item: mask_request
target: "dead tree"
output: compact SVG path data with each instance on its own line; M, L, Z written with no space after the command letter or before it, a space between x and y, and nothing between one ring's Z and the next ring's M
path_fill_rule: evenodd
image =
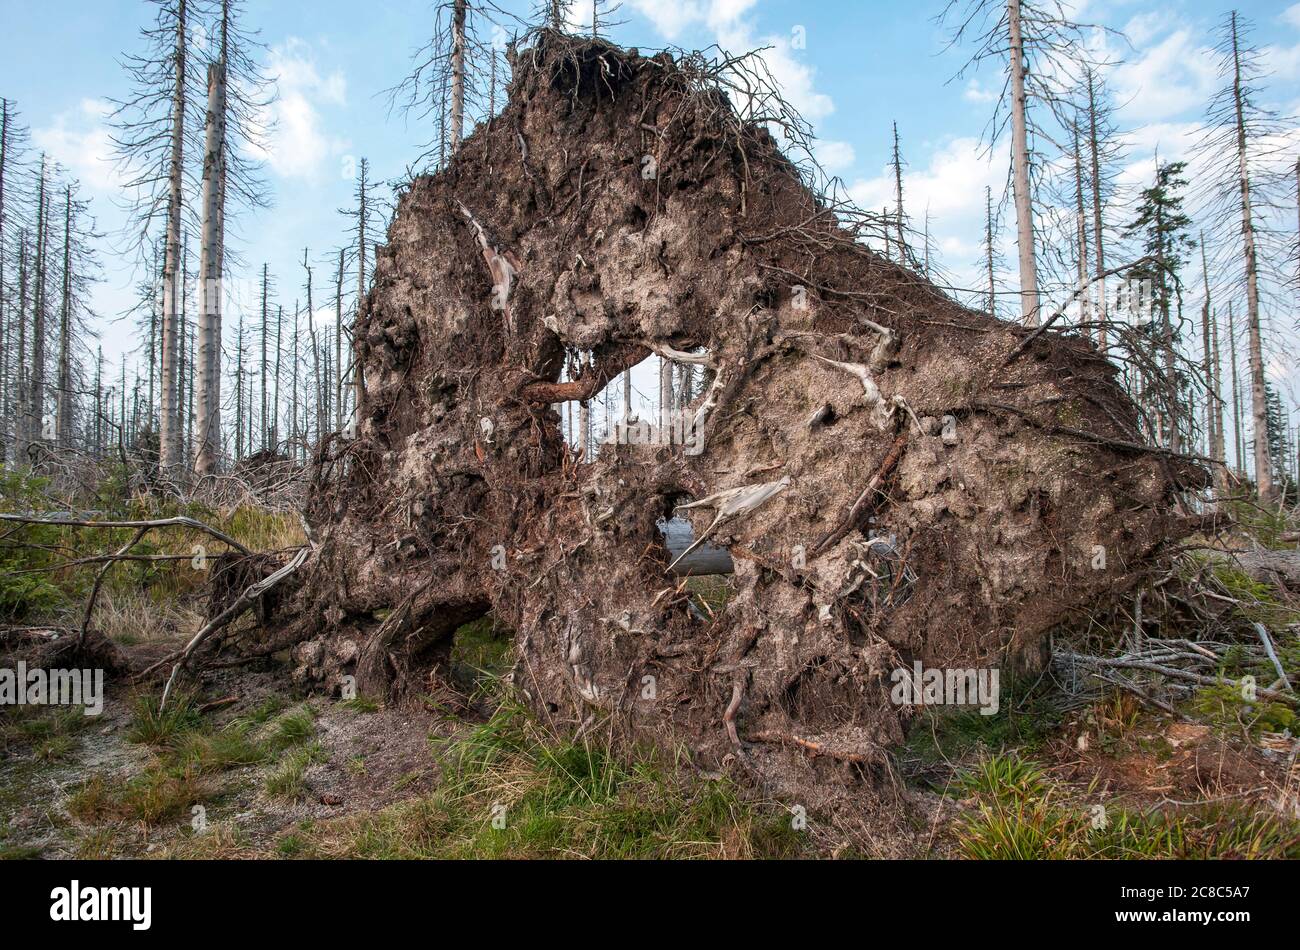
M1069 98L1067 79L1079 66L1092 62L1084 38L1084 27L1070 19L1060 0L950 0L938 20L950 30L949 46L969 42L974 50L958 74L959 78L990 60L1005 63L1007 79L985 132L985 140L990 146L999 141L1006 125L1010 124L1011 170L1019 263L1019 290L1022 322L1029 327L1040 323L1039 282L1033 188L1035 176L1031 137L1044 132L1049 141L1053 136L1040 121L1054 120L1058 128L1069 128L1065 112ZM1038 106L1045 117L1036 120L1032 106Z
M1226 263L1229 281L1244 288L1246 309L1245 320L1253 444L1253 466L1257 492L1262 502L1274 502L1276 493L1269 450L1267 398L1263 336L1261 325L1262 260L1257 218L1264 178L1256 173L1260 145L1282 130L1274 114L1258 104L1258 84L1263 73L1261 53L1247 41L1250 25L1233 10L1222 22L1217 50L1223 84L1207 108L1205 133L1195 147L1209 169L1204 193L1216 243L1233 255ZM1235 230L1228 224L1235 219Z
M222 63L216 62L208 66L208 96L202 183L199 277L198 354L197 401L198 405L197 440L194 465L196 473L201 476L215 474L221 452L222 431L221 416L222 274L224 253L225 137L226 107L225 100L226 74Z
M128 226L133 233L132 242L141 251L151 243L150 236L160 216L165 230L162 269L160 463L166 474L176 478L181 464L177 363L179 348L177 336L178 274L184 196L186 147L193 134L187 124L189 102L194 92L190 84L190 12L188 0L150 0L156 9L153 23L142 31L145 52L127 57L124 64L133 88L129 98L116 102L112 118L114 147L130 193L136 196Z

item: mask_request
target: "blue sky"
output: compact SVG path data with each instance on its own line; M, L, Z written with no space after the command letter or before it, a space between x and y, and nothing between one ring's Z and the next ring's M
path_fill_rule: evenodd
M1006 154L998 148L989 162L977 148L1000 77L989 71L963 82L951 79L965 59L961 50L944 52L944 32L934 21L943 0L902 3L847 0L625 0L614 40L643 50L671 45L692 48L718 43L734 51L772 44L768 60L790 99L816 127L819 159L868 208L890 201L887 165L891 122L898 121L906 161L909 213L916 219L928 206L934 239L945 266L959 284L974 284L986 183L1002 189ZM304 245L320 260L342 241L345 224L334 210L350 203L349 159L366 155L380 179L397 178L432 132L389 115L382 91L402 79L412 50L425 41L432 18L432 0L384 0L360 5L342 0L249 0L245 20L268 46L267 66L278 78L277 129L267 169L275 206L236 222L250 271L269 261L287 306L300 291ZM83 182L102 230L111 233L121 223L104 119L104 100L124 95L127 83L118 57L139 48L138 30L151 13L141 0L62 0L56 3L0 0L0 93L17 101L38 150L46 150ZM1127 61L1109 75L1123 106L1119 122L1130 130L1130 181L1138 184L1150 171L1152 150L1177 158L1217 81L1207 52L1213 28L1227 4L1197 0L1086 0L1077 17L1124 30L1133 46L1112 45ZM1300 111L1300 4L1255 1L1236 4L1257 25L1256 43L1269 49L1268 101L1290 115ZM96 292L96 307L107 318L131 302L131 266L104 243L105 280ZM121 330L104 323L104 350L115 355L138 345ZM1278 353L1272 370L1277 378L1293 376L1295 362ZM587 21L590 0L578 0L576 20ZM502 0L502 6L524 12L532 3Z

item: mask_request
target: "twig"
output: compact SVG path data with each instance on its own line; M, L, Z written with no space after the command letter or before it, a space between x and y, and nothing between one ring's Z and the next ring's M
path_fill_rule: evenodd
M1266 627L1261 623L1256 622L1253 626L1263 644L1268 657L1274 666L1282 682L1288 691L1294 691L1292 686L1275 651L1272 640Z
M239 616L269 590L296 571L306 561L311 549L304 545L288 563L270 575L247 588L233 604L199 630L183 649L164 658L141 673L141 679L172 660L177 661L165 687L159 706L160 711L164 707L178 673L199 646L213 633L223 628Z

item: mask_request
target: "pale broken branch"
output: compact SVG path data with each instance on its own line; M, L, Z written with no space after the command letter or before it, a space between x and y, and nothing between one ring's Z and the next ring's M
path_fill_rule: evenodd
M644 342L644 346L658 355L674 362L687 364L700 365L715 369L711 354L707 349L700 353L694 353L677 350L664 344L659 344L652 342Z
M252 555L251 551L237 540L221 531L189 517L179 516L163 519L128 521L101 521L49 518L12 514L0 514L0 521L67 527L75 527L99 529L143 528L149 530L171 527L186 527L203 532L247 555Z
M483 227L465 205L457 199L457 204L462 214L474 230L493 283L493 308L503 311L508 329L513 332L514 322L509 300L514 278L519 268L517 263L511 260L508 252L504 253L491 243Z
M304 546L283 566L265 578L251 585L227 608L201 628L183 649L164 658L151 666L140 674L141 679L170 662L176 661L159 702L159 709L164 708L178 674L194 653L210 636L230 623L249 609L266 593L295 572L305 562L311 551L310 547Z
M670 572L682 560L703 544L720 524L728 520L753 511L789 486L791 479L787 476L779 481L739 487L721 491L700 500L678 506L682 509L701 507L713 507L718 510L715 519L699 538L669 565Z

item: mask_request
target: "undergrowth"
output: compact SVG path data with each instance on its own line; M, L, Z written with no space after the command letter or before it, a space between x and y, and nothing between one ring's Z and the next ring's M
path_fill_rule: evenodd
M538 857L629 858L795 857L806 844L783 808L751 800L727 780L701 781L685 774L679 764L648 748L628 755L593 737L575 740L552 737L520 706L508 703L469 736L438 748L445 763L443 781L433 794L389 807L375 814L354 816L316 826L309 834L295 832L281 844L281 854L361 858L534 858Z

